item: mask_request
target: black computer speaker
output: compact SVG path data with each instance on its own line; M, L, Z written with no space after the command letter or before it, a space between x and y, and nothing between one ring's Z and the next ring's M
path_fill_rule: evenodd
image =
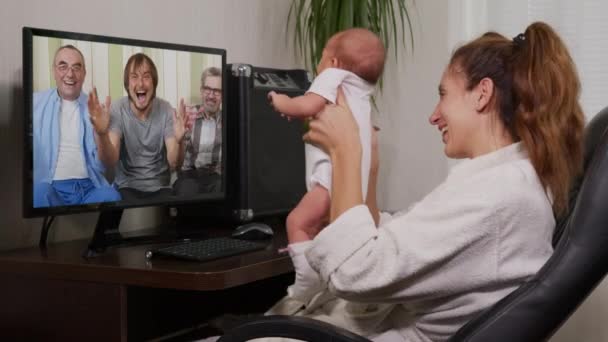
M224 75L228 77L227 85L229 96L226 111L229 120L228 131L226 190L234 218L240 221L248 221L258 217L287 214L299 201L306 191L304 145L302 137L305 131L303 122L299 120L288 121L273 110L267 96L270 91L286 94L291 97L303 95L310 85L310 76L305 70L284 70L256 67L246 64L228 64Z

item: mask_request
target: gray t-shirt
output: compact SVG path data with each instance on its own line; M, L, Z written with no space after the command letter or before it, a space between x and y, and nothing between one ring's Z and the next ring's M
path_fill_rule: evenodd
M147 120L143 121L137 118L130 108L128 97L123 97L112 104L111 111L110 130L121 137L119 162L116 168L116 175L115 182L119 188L133 188L141 191L152 192L170 186L170 171L167 159L167 153L164 139L174 137L173 126L172 107L167 101L157 98L152 100L152 109Z

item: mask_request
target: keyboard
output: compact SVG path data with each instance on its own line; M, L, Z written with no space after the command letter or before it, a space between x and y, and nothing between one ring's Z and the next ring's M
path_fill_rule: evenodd
M220 237L184 243L177 245L150 250L146 252L146 258L149 259L157 255L174 257L182 259L201 261L207 261L263 249L268 245L267 243L255 242L246 240L242 240L225 237Z

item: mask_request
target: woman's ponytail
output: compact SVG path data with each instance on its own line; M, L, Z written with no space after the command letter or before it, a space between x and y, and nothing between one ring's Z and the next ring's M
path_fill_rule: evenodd
M514 131L525 147L542 184L550 191L553 198L553 208L556 215L562 215L567 208L568 197L572 182L582 172L583 154L582 138L584 126L584 115L579 103L580 83L574 63L564 43L550 26L540 21L529 25L524 34L516 37L513 41L512 67L513 71L513 94L516 105L513 126Z

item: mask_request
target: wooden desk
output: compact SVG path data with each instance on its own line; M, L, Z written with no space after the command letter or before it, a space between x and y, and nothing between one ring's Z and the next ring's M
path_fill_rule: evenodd
M163 258L146 260L145 252L155 245L115 248L96 258L87 260L80 256L89 241L83 240L53 244L44 251L37 248L26 248L0 253L0 340L117 341L138 341L157 337L182 328L193 326L219 314L230 312L245 313L265 309L285 294L285 289L293 280L293 268L288 255L277 253L277 249L286 245L286 235L279 230L266 249L245 254L203 263Z

